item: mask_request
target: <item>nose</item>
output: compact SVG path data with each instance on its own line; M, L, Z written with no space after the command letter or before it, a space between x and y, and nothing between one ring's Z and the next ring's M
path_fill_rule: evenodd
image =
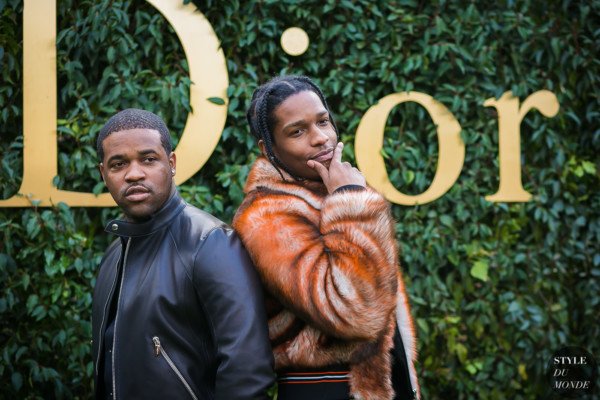
M311 140L311 144L316 147L320 146L326 143L329 139L329 137L325 131L321 129L317 126L315 126L312 133Z
M135 182L144 179L145 175L145 172L143 168L140 164L136 162L132 162L129 166L125 176L125 180L129 182Z

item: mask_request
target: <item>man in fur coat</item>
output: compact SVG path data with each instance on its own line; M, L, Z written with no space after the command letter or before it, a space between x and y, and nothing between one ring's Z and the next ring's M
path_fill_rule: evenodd
M262 155L253 165L245 187L246 196L235 217L233 224L255 264L269 297L267 307L269 330L278 376L280 400L307 398L339 399L344 398L383 400L418 398L419 390L414 364L416 357L416 341L404 286L399 269L393 222L388 204L381 195L366 187L364 177L357 169L341 161L342 144L337 142L337 130L321 91L307 77L279 77L260 87L254 94L248 117L252 132L257 138Z

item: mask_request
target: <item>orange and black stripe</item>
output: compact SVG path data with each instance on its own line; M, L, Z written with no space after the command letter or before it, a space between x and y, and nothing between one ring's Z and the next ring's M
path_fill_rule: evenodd
M334 383L349 382L349 371L325 371L323 372L289 372L280 374L277 379L279 384L309 384Z

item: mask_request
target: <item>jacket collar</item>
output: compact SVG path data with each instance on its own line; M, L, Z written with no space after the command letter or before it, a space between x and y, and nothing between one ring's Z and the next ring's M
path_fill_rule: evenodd
M114 234L121 237L131 237L148 235L162 228L168 224L185 208L186 204L176 189L174 192L159 211L158 211L147 221L140 223L134 223L116 219L108 222L105 228L106 232Z

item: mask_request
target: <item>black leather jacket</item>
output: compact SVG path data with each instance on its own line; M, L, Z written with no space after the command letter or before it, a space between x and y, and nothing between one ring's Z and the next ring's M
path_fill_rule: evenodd
M104 357L103 342L110 300L115 293L120 293L114 325L115 335L113 380L116 399L263 399L274 378L272 353L269 342L261 287L254 269L239 239L230 228L214 217L185 203L176 192L150 221L137 224L116 220L108 223L106 230L120 237L108 249L101 264L94 291L92 327L96 396L104 378L98 368ZM125 268L119 290L115 288L118 276L118 268Z

